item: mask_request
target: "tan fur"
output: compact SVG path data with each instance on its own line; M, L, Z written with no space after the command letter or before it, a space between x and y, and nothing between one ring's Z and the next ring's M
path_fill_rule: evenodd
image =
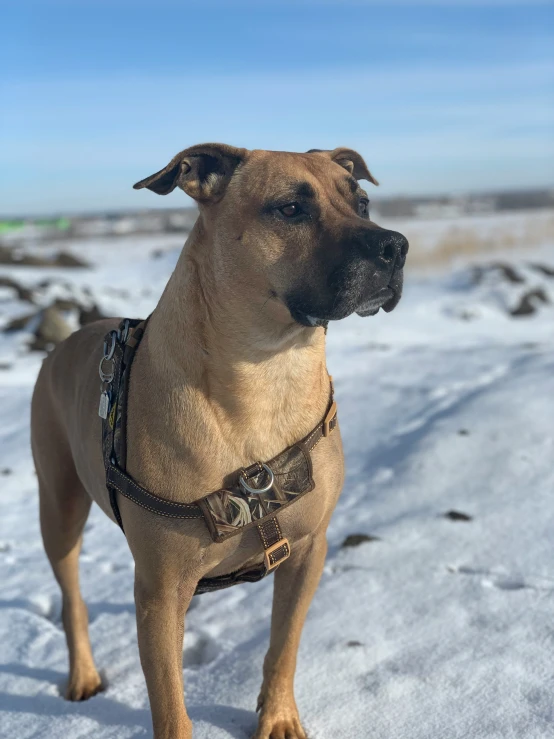
M257 460L267 460L308 433L324 417L330 390L325 361L325 336L323 328L305 328L294 322L282 301L275 296L299 270L309 268L315 244L307 242L293 253L258 217L259 204L268 188L292 176L310 182L317 191L330 231L353 214L340 195L345 172L329 154L310 155L241 151L242 165L233 177L227 172L208 183L188 182L201 201L201 213L164 293L151 318L133 366L128 415L128 472L145 487L168 499L189 503L222 486L229 474ZM37 382L32 409L32 443L39 483L41 523L45 547L63 594L63 616L70 656L69 700L88 698L101 688L88 641L86 610L78 588L78 557L84 524L93 499L113 521L101 456L98 365L104 333L118 324L116 319L89 325L67 339L45 361ZM120 496L119 501L129 545L136 563L135 594L140 655L149 693L155 739L191 738L192 727L183 702L182 655L184 616L200 577L226 573L263 559L258 535L252 529L223 543L213 543L203 521L176 521L154 515ZM322 571L326 550L325 532L343 483L343 458L339 428L313 451L315 490L279 514L280 526L292 545L292 556L276 570L270 647L264 663L257 739L305 739L293 693L296 654L305 617ZM200 153L176 160L184 191ZM351 172L353 165L341 148L339 164Z

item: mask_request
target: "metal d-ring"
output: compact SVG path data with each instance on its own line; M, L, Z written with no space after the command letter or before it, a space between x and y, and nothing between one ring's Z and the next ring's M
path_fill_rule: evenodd
M270 491L275 481L274 473L268 465L261 463L261 466L266 473L268 474L269 478L269 483L261 488L253 488L248 485L243 472L239 478L239 483L245 491L251 494L262 494Z

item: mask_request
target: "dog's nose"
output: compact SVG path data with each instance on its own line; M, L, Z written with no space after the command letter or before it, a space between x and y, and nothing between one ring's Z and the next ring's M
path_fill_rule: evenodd
M404 266L406 256L409 246L407 239L401 234L396 231L367 229L363 239L366 252L374 260L384 266L388 266L394 264L399 268Z

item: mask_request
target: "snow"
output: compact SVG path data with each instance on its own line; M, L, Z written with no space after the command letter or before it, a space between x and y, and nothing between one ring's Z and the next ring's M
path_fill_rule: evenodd
M467 268L428 275L407 269L406 293L395 313L364 319L353 317L329 328L328 363L335 380L347 465L346 485L328 532L330 548L325 571L307 620L298 660L296 696L309 739L466 739L540 739L554 736L553 660L554 568L552 554L554 466L554 305L540 302L532 315L514 318L508 314L526 290L541 288L554 300L554 279L528 266L535 260L554 267L554 242L543 242L509 257L525 282L512 285L493 269L476 285ZM38 524L36 484L28 442L29 399L42 356L25 349L25 333L0 334L0 485L0 737L23 739L123 739L150 735L149 705L137 649L133 594L133 563L122 534L96 507L88 520L81 563L82 590L89 609L91 644L108 689L85 703L71 704L61 698L67 674L67 654L61 622L59 593L42 548ZM188 615L183 658L187 705L198 739L247 738L256 728L255 706L268 639L272 584L270 580L196 598ZM66 282L44 287L40 299L45 304L60 291L81 295L84 287L105 312L143 317L152 309L176 258L180 237L150 237L74 242L70 250L95 264L95 269L1 268L27 286L49 277ZM0 321L30 309L2 292ZM352 533L378 537L354 547L340 546ZM452 510L472 518L456 521L443 515Z

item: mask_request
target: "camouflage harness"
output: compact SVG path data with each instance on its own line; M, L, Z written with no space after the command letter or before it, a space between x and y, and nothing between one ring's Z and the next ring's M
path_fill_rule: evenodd
M158 515L176 519L204 519L214 542L220 542L249 528L256 527L264 549L264 562L256 567L247 567L226 575L200 579L195 594L222 589L241 582L256 582L264 577L290 556L290 545L282 533L276 514L314 488L311 452L318 443L333 431L337 423L337 411L332 388L329 408L324 419L303 439L285 450L268 462L257 462L236 472L229 487L211 493L190 504L169 501L150 492L137 483L126 471L126 419L130 376L133 359L145 331L146 321L124 319L117 330L112 330L105 336L103 357L100 361L99 372L102 384L99 411L102 422L102 443L107 487L114 516L123 531L123 525L117 498L119 493L141 507Z

